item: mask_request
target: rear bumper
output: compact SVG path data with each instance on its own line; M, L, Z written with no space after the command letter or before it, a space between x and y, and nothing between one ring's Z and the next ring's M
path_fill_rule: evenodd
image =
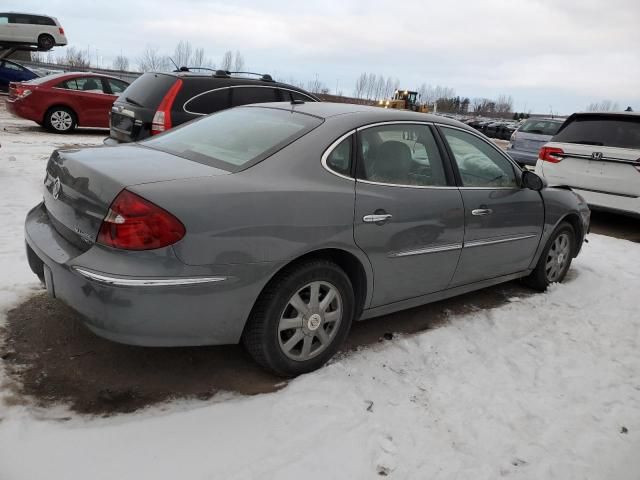
M514 149L512 148L507 148L507 153L518 163L522 165L535 166L538 158L538 153Z
M619 195L601 192L596 192L589 190L584 190L572 187L573 190L584 198L591 209L598 210L612 211L614 212L632 216L640 217L640 197L635 197Z
M53 227L44 206L40 204L28 213L25 224L25 236L30 266L34 272L45 278L49 293L83 315L86 326L98 335L117 342L145 346L169 346L210 345L238 343L250 310L263 286L256 278L265 277L265 266L256 267L246 266L192 267L182 264L177 276L172 268L167 276L166 266L179 261L174 258L159 259L152 254L144 254L141 262L131 258L135 253L95 246L83 253L58 234ZM145 276L99 271L96 266L111 265L115 268L136 261L134 270L144 272Z
M37 122L42 122L43 118L41 112L22 100L16 100L6 99L5 104L7 111L13 115L19 117Z

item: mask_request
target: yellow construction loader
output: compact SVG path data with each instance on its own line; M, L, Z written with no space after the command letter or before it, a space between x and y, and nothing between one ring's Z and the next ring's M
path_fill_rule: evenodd
M423 104L418 101L418 93L414 91L402 90L396 90L392 99L388 100L380 100L378 105L384 108L389 108L414 111L418 112L427 113L428 109L427 105Z

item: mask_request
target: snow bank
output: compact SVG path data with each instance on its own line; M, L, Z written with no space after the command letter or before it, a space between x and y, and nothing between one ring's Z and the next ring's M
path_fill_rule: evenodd
M27 407L0 405L0 479L5 480L36 479L237 479L370 479L382 474L401 479L464 478L493 480L501 476L531 479L640 479L640 322L638 292L640 284L640 244L593 235L563 285L555 285L547 293L512 299L502 307L456 316L437 329L367 348L338 359L322 370L299 378L277 393L245 398L223 394L207 402L179 402L134 414L99 419L80 417L63 409L43 410ZM0 316L16 303L17 296L35 285L22 251L22 221L28 208L37 202L44 163L52 146L39 131L32 136L0 137L0 220L4 226L0 239Z

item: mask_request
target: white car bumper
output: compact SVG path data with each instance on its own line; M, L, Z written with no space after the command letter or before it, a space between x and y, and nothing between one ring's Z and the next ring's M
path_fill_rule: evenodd
M615 211L640 217L640 197L634 197L630 196L591 191L592 190L584 190L577 188L571 188L577 193L581 195L586 201L589 206L594 209L599 209Z

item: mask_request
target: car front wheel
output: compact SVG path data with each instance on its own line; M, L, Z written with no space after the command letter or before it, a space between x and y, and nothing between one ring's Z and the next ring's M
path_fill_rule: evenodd
M73 111L65 107L53 107L45 114L44 123L45 127L50 130L57 133L67 133L72 131L77 125L76 117Z
M560 223L551 236L535 268L531 274L524 279L525 284L537 290L544 291L551 283L562 282L571 264L576 243L576 237L573 227L567 222Z
M257 302L243 334L243 344L252 357L265 368L280 376L293 376L312 371L324 365L336 352L347 336L354 316L354 294L349 278L340 267L331 262L323 260L316 260L300 264L281 273L266 287Z

